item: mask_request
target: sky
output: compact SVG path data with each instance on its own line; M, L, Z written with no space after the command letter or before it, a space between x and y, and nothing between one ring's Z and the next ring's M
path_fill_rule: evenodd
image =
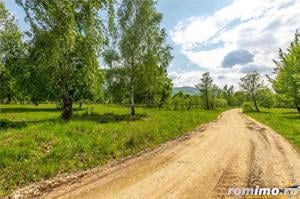
M199 81L203 72L209 72L218 86L233 85L238 89L238 83L241 77L250 72L257 71L263 74L272 74L274 66L273 59L277 59L279 47L285 50L293 39L297 29L300 29L300 0L158 0L157 8L163 15L162 27L166 28L168 35L167 42L171 45L174 58L168 69L168 75L173 81L174 87L185 86L195 86ZM4 0L6 7L15 15L22 30L28 29L28 25L24 21L24 11L16 5L13 0Z

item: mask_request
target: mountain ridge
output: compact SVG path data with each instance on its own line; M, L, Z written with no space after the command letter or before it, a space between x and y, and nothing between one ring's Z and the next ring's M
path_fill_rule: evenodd
M182 92L185 94L193 95L197 95L199 91L194 87L186 86L182 86L184 87L173 87L172 94L174 95L181 91Z

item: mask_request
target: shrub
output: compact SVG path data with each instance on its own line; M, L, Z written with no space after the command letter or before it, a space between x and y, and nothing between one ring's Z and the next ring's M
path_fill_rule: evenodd
M226 108L228 105L227 101L224 99L215 99L214 106L216 108Z
M242 111L245 113L250 112L254 112L255 109L254 109L253 105L249 102L244 102L242 105Z

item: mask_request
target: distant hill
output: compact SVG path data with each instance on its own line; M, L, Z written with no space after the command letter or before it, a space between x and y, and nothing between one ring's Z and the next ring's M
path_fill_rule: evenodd
M181 91L185 94L194 95L198 94L199 92L199 90L193 87L174 87L172 93L174 95Z

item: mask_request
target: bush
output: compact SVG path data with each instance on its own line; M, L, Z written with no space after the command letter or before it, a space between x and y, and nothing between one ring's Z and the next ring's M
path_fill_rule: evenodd
M293 99L290 97L286 95L282 94L275 94L274 101L274 107L279 108L294 108L294 106Z
M244 102L242 105L242 111L245 113L250 112L254 112L255 109L254 109L253 105L249 102Z
M228 102L224 99L216 99L214 103L214 107L217 108L226 108L228 106Z

